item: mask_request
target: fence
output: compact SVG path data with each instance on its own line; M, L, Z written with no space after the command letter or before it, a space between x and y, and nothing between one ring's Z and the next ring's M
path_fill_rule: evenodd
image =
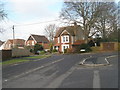
M0 61L7 60L12 58L12 50L0 50Z

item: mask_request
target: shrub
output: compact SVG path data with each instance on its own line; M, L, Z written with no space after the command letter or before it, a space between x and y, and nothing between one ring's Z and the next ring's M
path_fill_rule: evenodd
M31 54L33 51L33 49L30 49Z
M53 49L53 52L57 52L57 50L55 49Z
M67 51L67 53L73 53L73 49L72 48L68 48Z
M80 46L80 50L83 49L85 49L85 52L89 52L92 51L89 45L87 44L81 44Z
M40 51L40 54L45 54L47 52L45 51Z
M35 44L34 46L34 50L35 54L38 54L38 51L42 51L43 50L43 46L39 44Z
M67 49L64 49L64 53L67 53Z

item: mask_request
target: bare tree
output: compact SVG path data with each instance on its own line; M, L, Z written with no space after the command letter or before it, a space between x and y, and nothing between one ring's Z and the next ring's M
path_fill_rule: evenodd
M54 24L51 24L45 27L45 33L48 38L50 41L50 42L54 42L53 41L57 28L58 27Z
M0 22L2 22L3 21L6 16L7 18L7 13L6 15L5 11L3 7L4 5L1 1L0 3ZM2 28L1 24L0 27L0 32L1 34L4 30L4 28Z
M112 6L113 3L111 2L107 3L101 2L80 2L73 0L75 1L68 2L64 2L64 6L61 12L60 17L61 18L64 20L66 19L67 20L70 22L71 21L79 23L79 24L82 28L84 32L86 42L88 39L88 37L92 37L94 35L101 30L100 29L100 27L98 30L98 27L100 23L101 20L101 23L104 27L104 25L106 26L104 23L104 20L105 19L108 19L107 14L108 16L108 11L109 13L113 11L111 6ZM110 23L107 23L107 27L108 26L110 26ZM102 30L103 32L101 33L106 33L103 31L107 30L105 29L106 30ZM105 5L107 5L105 9L104 9ZM94 29L94 31L91 35L91 33ZM110 14L109 17L111 17ZM102 7L103 5L104 7ZM104 18L103 20L103 16Z
M69 20L69 22L71 21L79 23L82 28L84 32L85 37L86 35L85 39L87 42L88 37L89 37L94 36L92 35L96 33L94 33L90 36L90 31L91 33L92 28L94 28L94 25L97 19L97 18L100 14L100 12L99 12L101 9L99 6L100 3L96 2L81 2L73 1L71 2L64 2L64 6L61 13L60 18Z
M116 13L117 7L114 2L108 2L106 3L102 3L100 6L102 9L101 13L97 20L96 25L96 29L98 29L102 34L103 39L106 39L109 35L110 33L115 31L115 29L116 31L118 26L117 19L117 11Z

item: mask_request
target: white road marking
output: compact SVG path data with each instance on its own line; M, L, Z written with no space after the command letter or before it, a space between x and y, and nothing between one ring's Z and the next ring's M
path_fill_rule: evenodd
M118 55L111 55L113 56L109 56L105 58L105 61L108 63L106 64L110 64L108 60L110 58L116 57Z
M43 66L38 67L36 68L23 73L15 76L9 79L7 79L7 81L13 79L17 78L22 76L33 72L43 68L56 63L61 61L65 59L63 58L58 60L57 60L53 62L46 64Z
M86 58L81 62L79 63L83 65L87 59L91 58L93 56L88 56L90 57Z
M106 57L105 60L107 63L108 64L110 64L107 59Z
M12 65L15 66L19 64L17 64Z
M117 56L118 55L114 55L106 57L107 58L112 58Z
M6 80L8 79L4 80L6 82L9 80Z
M97 70L94 71L93 84L93 88L100 88L100 80L99 71Z

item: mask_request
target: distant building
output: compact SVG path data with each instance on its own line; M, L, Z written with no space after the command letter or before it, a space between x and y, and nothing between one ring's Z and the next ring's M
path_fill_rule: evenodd
M12 49L13 47L16 48L24 48L25 44L25 40L21 39L16 39L12 40L14 39L10 39L5 42L4 43L1 47L3 48L1 49L6 49L7 50L8 49Z
M45 36L41 35L37 35L31 34L26 42L26 46L31 46L32 47L37 43L43 46L44 50L46 50L46 51L50 49L49 44L51 43L49 41Z

